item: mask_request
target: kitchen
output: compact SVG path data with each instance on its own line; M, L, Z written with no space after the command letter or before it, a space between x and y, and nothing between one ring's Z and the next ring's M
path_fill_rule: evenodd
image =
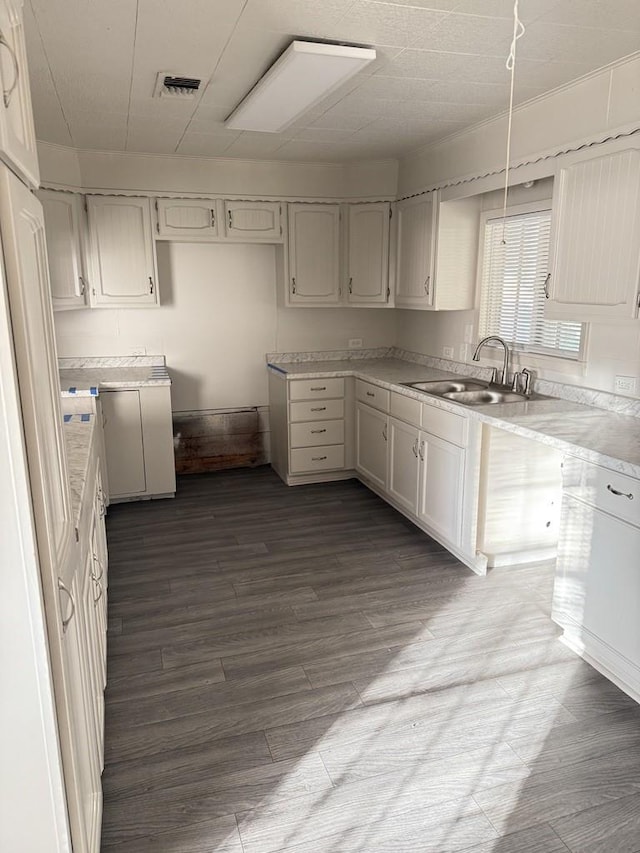
M425 379L429 370L471 363L472 347L480 338L474 297L454 310L402 310L384 302L367 308L349 304L345 258L338 263L340 287L322 304L300 308L284 270L291 215L304 205L341 207L344 221L360 205L394 205L395 220L414 194L438 189L437 213L482 195L482 212L499 209L507 128L505 76L483 88L477 81L503 67L512 29L511 3L502 3L498 30L469 3L437 4L438 10L395 3L249 3L228 3L218 10L215 38L201 26L204 7L190 3L170 54L162 22L169 26L171 11L123 1L119 21L108 12L33 3L25 7L41 186L63 198L88 197L88 221L106 198L143 200L150 232L158 224L155 200L204 200L226 226L230 204L248 201L277 206L284 234L246 243L221 230L217 238L180 240L149 237L152 255L155 306L83 308L55 313L57 353L62 359L167 357L174 419L217 418L254 410L259 419L261 462L275 445L268 428L266 354L317 353L349 356L347 369L358 370L353 354L384 356L414 353L437 361L414 362L402 381ZM533 10L520 3L527 30L522 39L522 74L537 72L538 82L519 91L512 132L510 204L533 204L557 192L557 168L579 164L585 153L609 155L637 148L638 110L637 12L626 3L592 4L541 3ZM331 94L328 108L309 114L290 137L225 130L221 121L295 34L380 46L374 70L354 79L366 86L358 106L355 93L340 107L344 92ZM589 403L636 416L640 334L636 317L637 269L630 301L615 299L620 308L593 309L583 358L563 359L516 353L513 368L531 367L553 397L554 383L573 388L570 399L581 403L580 388L596 389ZM50 793L38 799L14 792L22 809L50 802L50 823L15 808L2 826L43 833L30 849L65 849L67 829L53 706L42 615L23 621L40 652L33 651L31 688L46 696L40 724L42 751L33 757L53 770L24 779L52 780ZM195 105L200 112L187 132L195 103L151 98L156 75L167 66L175 73L194 73L221 86ZM415 64L422 50L433 61L427 34L438 30L441 71L419 69ZM455 69L467 92L436 94ZM435 95L415 98L426 77L441 73ZM21 429L14 427L12 439L11 459L21 459ZM131 62L112 63L125 49L142 67L131 77ZM2 383L16 368L5 342ZM409 125L418 100L426 117L418 127ZM463 24L477 26L476 49L472 49ZM7 504L30 514L23 483L20 501ZM134 10L139 5L139 39L133 49ZM45 375L37 381L40 395L52 394ZM88 257L87 281L95 285L94 258ZM128 126L122 86L133 103ZM634 222L628 214L615 221L620 231ZM229 58L225 66L224 45L234 32ZM12 755L25 755L23 744L16 738ZM483 357L484 371L501 361ZM114 525L122 507L109 510ZM208 54L199 69L198 49ZM20 850L20 835L7 837ZM584 428L586 446L594 431ZM621 24L607 30L608 18Z

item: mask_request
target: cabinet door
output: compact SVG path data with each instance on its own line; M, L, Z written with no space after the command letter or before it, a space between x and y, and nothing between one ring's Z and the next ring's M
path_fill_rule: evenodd
M49 191L41 191L38 196L43 204L53 308L57 310L84 308L87 304L86 284L83 263L81 236L81 228L83 209L81 196L75 194Z
M157 214L156 230L160 237L175 238L183 240L208 239L218 236L218 219L215 200L199 199L157 199L155 203Z
M366 478L385 491L387 487L388 433L389 419L387 415L360 403L356 403L356 469Z
M340 210L338 205L326 204L289 204L289 304L321 305L326 304L339 304L340 298L339 271L339 234Z
M434 209L436 194L431 194L402 202L397 205L398 221L398 232L396 290L395 303L397 307L421 308L425 309L431 307L433 300L433 274L432 253L434 221L435 223Z
M389 203L351 204L348 210L348 228L347 301L352 304L387 303L389 298L389 239L390 207Z
M93 265L93 274L91 290L91 302L94 307L132 307L159 305L154 246L151 227L151 201L146 198L88 196L87 201Z
M29 82L22 15L22 3L17 0L0 0L0 30L2 37L0 44L0 85L2 92L0 99L0 155L4 161L8 165L30 184L35 187L39 185L39 172Z
M102 402L105 445L110 499L140 494L146 491L145 465L140 394L139 390L124 390L101 393Z
M280 242L282 237L281 216L281 204L277 202L264 202L234 201L225 200L224 207L225 235L230 238L237 238L252 242L261 240Z
M388 489L390 496L406 509L415 514L417 510L419 475L419 431L420 430L392 417L389 421L389 476Z
M419 517L428 525L454 545L459 545L461 541L461 524L464 482L464 466L465 450L428 433L421 433L419 449L421 464L419 494Z
M86 555L86 561L79 575L78 591L79 595L80 618L82 625L84 646L86 650L89 675L89 698L91 705L91 718L94 731L93 736L94 747L100 771L103 769L104 747L104 686L100 656L101 652L99 638L99 611L97 605L100 601L99 582L95 573L95 564L91 547Z
M582 627L636 666L640 667L640 621L638 617L638 603L640 599L640 572L638 568L638 556L640 552L640 529L581 502L565 496L562 507L562 523L554 593L553 614L555 621L572 631Z
M561 169L554 188L552 234L553 241L551 278L548 284L549 300L545 306L545 317L578 321L599 318L632 318L638 316L640 261L640 150L633 149L591 158L582 153L582 159Z

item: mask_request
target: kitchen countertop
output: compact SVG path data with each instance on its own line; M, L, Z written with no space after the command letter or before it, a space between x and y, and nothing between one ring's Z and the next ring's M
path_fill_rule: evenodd
M123 357L68 359L59 359L60 387L62 396L95 396L99 394L100 389L131 389L147 386L170 385L171 381L163 356L143 356L139 357Z
M63 433L66 449L67 463L71 501L72 518L76 529L79 525L85 485L88 478L94 432L95 422L93 415L74 415L64 415L64 424Z
M374 358L322 361L317 360L269 363L269 369L288 379L303 379L353 376L405 394L443 409L464 414L493 426L539 441L588 461L640 479L640 419L631 415L620 414L582 403L561 399L529 400L521 403L495 404L469 407L403 387L401 382L424 381L454 378L460 380L461 374L397 358ZM474 367L472 375L486 375L486 369Z

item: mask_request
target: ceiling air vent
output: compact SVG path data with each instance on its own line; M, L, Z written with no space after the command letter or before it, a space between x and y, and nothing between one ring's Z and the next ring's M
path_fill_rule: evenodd
M172 75L165 72L160 72L157 76L154 97L168 97L184 99L193 99L198 91L201 83L201 79Z

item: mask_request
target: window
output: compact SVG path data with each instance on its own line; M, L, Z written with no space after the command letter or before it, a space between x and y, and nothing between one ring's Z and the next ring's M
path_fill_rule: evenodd
M544 320L545 284L549 271L550 232L551 210L545 209L509 215L504 222L502 217L487 216L484 226L484 249L481 286L480 331L482 336L493 334L499 335L516 348L526 351L579 360L582 350L583 328L581 323Z

